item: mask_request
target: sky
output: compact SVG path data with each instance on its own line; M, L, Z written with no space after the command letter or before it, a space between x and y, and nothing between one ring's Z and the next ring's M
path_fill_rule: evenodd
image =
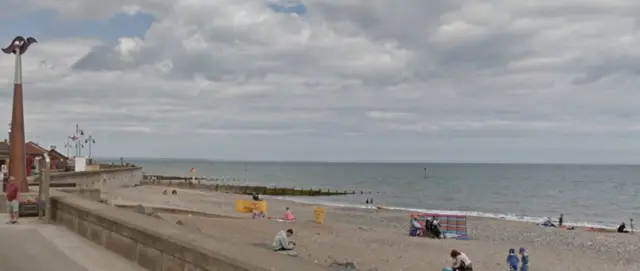
M0 46L4 47L17 35L37 37L38 41L23 57L26 137L45 146L54 145L64 153L66 138L74 133L76 125L96 138L91 155L114 157L161 157L247 160L487 162L540 163L640 163L640 33L638 29L640 2L631 0L519 1L408 0L400 1L378 0L111 0L0 0ZM12 55L0 55L0 122L10 120L14 60Z

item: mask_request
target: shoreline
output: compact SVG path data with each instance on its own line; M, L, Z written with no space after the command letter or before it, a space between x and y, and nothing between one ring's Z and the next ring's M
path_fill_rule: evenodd
M265 219L252 219L250 214L237 214L234 209L234 200L251 198L246 195L228 194L194 190L178 189L178 196L162 196L163 187L141 187L124 188L105 194L112 202L123 201L135 201L141 204L170 206L235 217L234 219L214 218L169 214L160 214L164 219L173 223L179 221L187 227L199 230L215 238L249 246L259 246L268 248L276 232L286 228L293 228L295 232L293 239L299 244L296 248L302 258L310 263L328 265L331 258L339 260L347 259L356 262L361 270L439 270L448 259L448 250L455 248L467 253L479 270L503 270L506 253L509 248L527 247L534 260L535 270L605 270L609 271L638 270L640 260L636 256L640 251L640 235L576 230L571 231L555 228L543 228L530 223L491 218L468 217L468 232L471 241L448 240L408 237L408 215L404 211L324 206L326 216L324 224L315 224L312 211L320 204L299 202L273 198L265 198L268 204L267 215L277 217L283 214L285 207L291 207L298 220L294 223L283 223ZM274 255L275 262L279 256Z
M377 207L387 210L408 213L431 213L447 215L461 215L469 217L492 219L501 220L534 224L543 222L544 217L522 216L512 214L492 213L473 211L447 210L427 209L378 205L375 204L368 206L364 204L355 204L346 202L334 201L313 200L313 198L319 198L326 199L331 197L314 197L270 196L261 196L264 198L274 199L298 203L336 207L359 209L373 209ZM618 225L605 225L593 222L584 221L570 222L564 221L563 226L572 226L578 228L590 228L608 230L613 230L617 229ZM554 223L558 221L552 217Z
M435 213L449 215L462 215L470 217L477 217L529 223L540 223L546 218L544 217L503 213L495 213L475 211L451 210L428 209L413 207L407 207L389 206L381 204L374 204L375 206L390 210L409 213ZM370 208L363 204L358 204L345 201L335 201L329 200L345 196L360 196L373 197L381 194L368 192L369 194L365 193L361 195L356 193L344 195L320 196L281 196L261 195L262 197L301 203L315 204L320 205L336 207L340 207L359 208L363 209ZM606 230L616 230L619 224L608 224L589 221L567 221L565 216L564 226L572 226L578 228L590 228ZM225 182L209 180L201 180L195 179L197 184L201 183L205 184L236 185L262 186L264 185L237 181ZM157 181L161 184L153 184L160 187L170 187L170 183L175 184L185 182L184 179L163 179ZM557 217L551 217L552 221L557 222ZM202 189L192 188L188 189L207 191Z

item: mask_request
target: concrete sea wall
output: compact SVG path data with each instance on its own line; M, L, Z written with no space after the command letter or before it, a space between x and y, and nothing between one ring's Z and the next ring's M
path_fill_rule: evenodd
M122 187L128 187L140 184L143 178L142 168L138 167L120 167L122 168L104 169L93 171L69 172L59 172L51 173L51 184L75 184L75 188L92 188L99 189L104 192Z
M184 227L156 218L139 214L92 201L70 194L66 194L57 192L50 199L47 210L50 221L63 226L76 233L134 262L148 270L156 271L192 271L253 270L257 271L278 270L302 270L311 271L328 270L320 266L304 262L299 259L277 254L267 249L248 246L243 246L218 240L206 234L185 229ZM260 266L262 262L273 262L274 257L278 257L277 266Z

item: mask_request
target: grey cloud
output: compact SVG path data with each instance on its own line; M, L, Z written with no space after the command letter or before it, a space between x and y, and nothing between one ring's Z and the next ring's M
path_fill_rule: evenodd
M532 4L498 0L471 3L467 1L308 0L306 16L278 15L254 0L214 1L204 5L190 0L159 4L154 1L113 2L101 11L89 11L103 2L88 0L81 5L52 7L67 17L103 17L118 11L124 4L135 5L157 17L138 48L124 56L115 49L118 44L80 44L76 50L63 50L65 43L37 47L25 61L27 118L31 136L43 139L48 133L61 138L78 122L104 137L104 152L130 151L135 144L140 153L156 156L207 156L215 149L217 158L328 159L338 157L345 160L375 157L394 159L527 159L521 153L547 154L549 149L557 148L559 158L567 151L594 146L593 140L606 143L599 149L620 150L626 145L640 147L628 139L638 133L637 84L640 37L634 24L639 6L630 1L613 1L596 4L556 1L538 1ZM10 82L10 63L0 62L0 76ZM0 105L9 105L9 92L0 92ZM30 0L36 7L48 6L44 1ZM171 145L160 152L152 144Z

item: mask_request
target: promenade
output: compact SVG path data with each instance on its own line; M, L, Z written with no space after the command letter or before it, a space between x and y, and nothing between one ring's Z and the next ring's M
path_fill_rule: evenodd
M8 225L3 223L8 220L6 214L1 214L0 219L0 264L0 271L25 271L48 270L83 271L139 271L144 270L133 263L59 226L43 224L33 218L23 219L19 225Z

